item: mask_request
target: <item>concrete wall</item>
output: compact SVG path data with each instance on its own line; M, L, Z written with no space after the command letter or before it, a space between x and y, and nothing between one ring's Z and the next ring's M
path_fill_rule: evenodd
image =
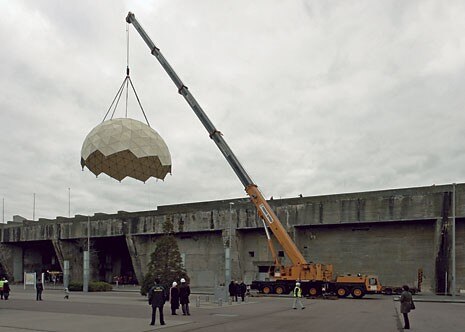
M310 261L326 263L332 263L335 274L354 274L359 273L380 275L381 283L387 285L400 285L404 283L413 285L417 278L418 268L423 268L425 282L434 279L435 261L434 256L435 221L430 221L416 222L341 225L337 227L329 226L308 227L302 228L298 245L301 249L306 246Z
M451 273L451 217L452 185L426 187L273 200L270 204L297 245L307 259L314 262L333 263L336 273L377 273L385 284L413 283L416 278L417 268L424 269L425 283L435 290L445 286L445 272ZM162 226L167 217L172 221L180 249L193 286L208 286L224 283L224 242L231 235L232 278L250 280L258 277L258 267L273 264L263 228L255 209L248 199L240 199L161 206L157 210L131 213L121 211L115 215L96 214L90 218L90 239L101 254L94 257L92 271L101 271L92 277L109 279L125 262L105 249L115 245L121 255L129 255L128 259L139 281L143 277L151 253L155 247L156 241L163 233ZM48 252L52 247L61 266L64 259L70 260L72 279L82 279L82 249L89 231L87 216L76 216L72 218L42 219L4 226L0 228L1 245L20 247L25 252L22 262L25 268L38 267L42 258L32 253L35 246L43 247L38 253ZM465 185L456 185L457 245L457 287L465 289L465 258L463 253L465 233ZM0 262L10 274L19 275L8 252L0 252ZM277 252L282 249L275 243Z
M181 254L185 260L185 267L190 276L192 285L195 285L203 287L213 287L222 283L224 283L224 250L221 233L217 232L210 233L194 234L186 236L182 236L178 241Z

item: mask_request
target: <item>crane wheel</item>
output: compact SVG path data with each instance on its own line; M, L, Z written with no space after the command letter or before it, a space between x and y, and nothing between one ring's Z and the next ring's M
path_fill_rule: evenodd
M262 288L262 292L265 294L271 294L272 292L272 288L269 286L265 286Z
M349 292L347 288L343 287L339 287L337 290L337 296L340 298L344 298L348 296L349 294Z
M312 287L308 290L310 291L308 292L310 296L317 296L319 292L318 288L314 287Z
M281 286L277 286L275 289L275 293L278 294L283 294L284 292L284 288Z
M352 289L352 293L351 291L353 297L359 299L357 298L362 298L365 294L363 290L360 288L356 287Z

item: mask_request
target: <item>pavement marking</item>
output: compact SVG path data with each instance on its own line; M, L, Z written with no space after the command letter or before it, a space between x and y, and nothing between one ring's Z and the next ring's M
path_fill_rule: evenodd
M251 304L255 304L259 302L249 302L251 301L248 302L241 303L235 304L224 304L224 302L222 306L217 305L219 304L218 303L212 302L201 302L200 306L196 307L198 309L216 309L227 308L238 307L244 305Z

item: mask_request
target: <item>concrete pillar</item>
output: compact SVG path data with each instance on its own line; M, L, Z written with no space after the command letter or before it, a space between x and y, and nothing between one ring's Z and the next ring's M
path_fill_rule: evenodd
M60 240L54 239L52 239L52 244L54 248L55 252L55 254L58 260L62 271L64 270L64 261L62 249L60 242Z
M63 282L64 288L68 288L69 287L70 273L70 265L68 260L64 260L63 263Z
M89 276L90 264L90 260L89 255L90 257L90 252L87 250L83 252L83 292L88 292L90 279Z
M229 247L226 247L225 250L225 285L229 285L232 279L231 268L231 251Z
M138 242L138 238L135 236L130 235L126 235L125 238L128 250L131 260L133 267L134 272L140 284L142 282L144 273L143 275L142 263L139 255L138 254L138 246L140 249L140 246Z
M8 276L12 275L12 270L10 267L9 261L11 261L11 255L9 251L9 247L12 245L0 244L0 263L7 274Z
M23 281L23 251L22 247L16 245L10 244L0 244L0 263L10 279L10 281Z
M16 281L23 281L24 269L23 252L23 248L17 246L13 248L13 280Z
M237 228L237 224L233 217L230 223L228 220L228 224L227 230L224 231L228 234L230 245L230 249L229 253L230 257L230 270L231 280L237 280L242 278L242 274L240 260L240 239L238 235ZM234 209L232 213L234 214ZM228 219L229 221L229 216Z
M83 253L82 249L79 244L75 241L71 240L62 240L58 243L61 249L63 260L63 265L66 259L69 263L69 277L70 281L74 281L78 282L82 281L83 273Z

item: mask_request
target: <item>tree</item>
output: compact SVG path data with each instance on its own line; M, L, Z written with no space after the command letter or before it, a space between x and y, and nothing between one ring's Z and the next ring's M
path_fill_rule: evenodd
M146 295L153 284L155 278L160 278L160 283L166 286L170 286L174 280L178 282L182 278L188 279L187 273L182 264L182 261L177 241L174 235L172 220L168 217L163 224L163 229L164 235L158 240L154 251L150 257L150 261L147 266L148 267L148 271L144 277L141 286L141 294Z

